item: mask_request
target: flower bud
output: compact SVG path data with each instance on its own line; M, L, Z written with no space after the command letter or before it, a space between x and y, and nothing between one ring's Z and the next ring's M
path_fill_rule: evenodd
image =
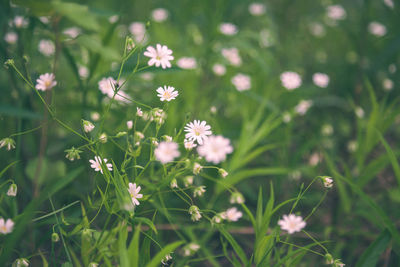
M102 143L106 143L107 141L107 134L106 133L102 133L99 138L99 141Z
M51 236L52 243L53 242L55 243L59 241L59 239L60 239L58 234L53 232Z
M17 186L14 182L13 184L11 184L7 192L8 197L9 196L14 197L17 195Z
M200 173L203 168L203 166L202 166L198 163L194 163L193 169L193 173L196 175Z
M170 187L173 188L178 188L177 180L175 178L173 179L172 180L170 184Z
M82 122L83 128L86 133L90 132L96 127L91 122L86 120L82 120Z
M71 148L64 151L64 152L68 153L66 154L66 158L70 160L70 161L74 161L76 159L80 159L80 155L78 155L84 151L82 151L80 150L73 147Z
M226 178L226 177L228 174L229 173L225 170L221 168L219 168L218 171L220 175L222 178Z
M28 267L29 265L29 261L25 258L20 258L16 260L15 261L12 265L12 267Z
M6 147L6 148L9 152L10 150L15 148L15 141L11 138L2 138L4 139L0 140L0 148L5 147Z

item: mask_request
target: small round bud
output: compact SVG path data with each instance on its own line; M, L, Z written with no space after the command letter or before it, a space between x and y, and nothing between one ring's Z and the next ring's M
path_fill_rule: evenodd
M52 242L56 243L56 242L60 241L58 240L60 239L58 234L56 233L52 233L51 238Z

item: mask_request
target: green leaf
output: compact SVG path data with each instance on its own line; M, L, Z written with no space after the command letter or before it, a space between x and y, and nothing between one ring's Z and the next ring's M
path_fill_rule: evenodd
M127 238L128 234L127 231L127 227L128 226L124 225L120 227L118 242L118 252L120 261L120 265L123 267L129 267L130 265L127 248L126 247Z
M162 259L168 254L172 252L178 247L184 243L184 241L177 241L166 246L152 258L152 260L145 266L148 267L157 267L159 266Z
M120 54L114 49L110 47L104 46L103 47L102 42L100 38L94 35L80 35L76 40L80 45L86 48L90 51L100 54L102 57L111 61L119 61L121 58Z
M219 225L217 225L217 228L220 232L227 240L231 245L234 250L240 259L243 265L245 265L249 262L248 261L246 254L229 232L224 229L223 226Z
M156 234L157 234L157 230L154 224L150 219L143 217L135 217L134 220L136 222L143 223L149 226L155 233Z
M128 252L130 265L132 267L138 267L139 265L139 245L140 229L141 225L140 224L135 228L135 232L130 244L128 248Z
M88 6L82 5L76 3L68 2L54 1L49 4L54 8L55 12L56 11L78 25L88 30L98 31L100 28L96 17L90 12Z
M378 236L378 237L364 252L361 256L356 265L356 267L374 267L376 266L381 255L389 245L391 238L390 232L386 229Z
M398 186L400 186L400 167L395 154L380 132L378 130L376 131L381 141L385 148L388 155L394 171L395 176L397 180Z

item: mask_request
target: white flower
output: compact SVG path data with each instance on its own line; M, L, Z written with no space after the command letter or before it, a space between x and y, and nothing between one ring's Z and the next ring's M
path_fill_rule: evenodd
M159 87L157 90L158 94L157 95L160 99L160 101L168 101L168 102L174 99L179 95L178 91L175 91L175 88L171 86L164 86L164 89L163 87Z
M320 164L321 158L321 157L319 153L317 152L313 152L315 153L312 153L309 159L309 165L314 166L318 165L319 162Z
M288 112L284 112L282 118L283 122L288 123L291 121L292 117L290 113Z
M231 195L230 199L230 203L233 204L242 204L246 201L245 200L243 196L240 192L233 192Z
M28 25L28 20L23 17L24 16L15 16L13 21L13 25L14 24L16 28L26 28Z
M233 148L230 144L230 140L224 137L219 135L220 136L211 136L204 141L204 144L198 147L197 150L200 156L205 157L206 161L211 162L215 164L217 164L223 161L225 161L227 154L229 154L233 152Z
M55 51L55 47L54 43L50 40L40 40L38 48L40 53L41 53L46 56L51 56L53 55Z
M216 114L217 112L217 107L213 106L210 107L210 111L212 114Z
M11 184L7 192L7 196L15 197L17 194L17 185L13 183L14 184Z
M189 57L184 57L177 60L177 66L183 69L196 69L197 67L197 62L195 58Z
M198 207L194 205L192 205L189 209L189 213L191 216L192 221L199 221L201 218L202 217L200 211Z
M222 23L221 25L220 23L219 29L222 34L230 36L237 34L238 31L237 26L231 23Z
M280 75L280 79L282 83L283 86L288 90L293 90L301 86L302 82L300 75L295 72L294 72L289 71L285 72Z
M85 132L87 133L92 131L95 127L94 124L89 121L85 120L82 120L83 127Z
M228 173L225 169L219 168L218 171L222 178L227 178L225 177L229 174Z
M129 187L128 189L130 196L132 200L133 205L136 206L140 204L141 203L137 200L140 199L144 196L143 195L139 193L141 189L141 187L136 185L136 183L129 183Z
M171 254L169 254L165 255L165 256L161 261L162 264L164 265L168 265L168 261L172 259L172 258Z
M306 222L304 222L301 216L297 216L293 214L288 214L290 215L283 215L283 219L279 220L278 223L280 225L281 229L286 231L290 234L301 231L306 225Z
M201 196L206 192L205 187L206 186L198 186L200 187L196 187L193 192L193 197L196 197Z
M154 79L154 74L150 72L145 72L140 75L140 76L143 80L148 81L150 81Z
M330 177L322 176L324 177L321 177L325 188L332 188L333 186L333 179Z
M142 117L143 115L143 111L139 108L137 107L136 115L139 117Z
M165 140L163 141L172 142L173 138L172 140L172 136L167 135L163 135L162 138Z
M199 164L199 163L195 162L197 163L194 163L193 169L193 173L196 175L200 173L203 168L204 167Z
M15 148L15 141L11 138L4 138L0 140L0 148L5 147L6 147L6 148L9 152L10 150Z
M184 186L187 187L193 184L193 176L186 176L184 179Z
M325 35L325 29L323 25L319 23L313 23L309 25L310 30L311 34L317 37L321 37Z
M73 39L75 39L80 33L81 35L81 29L77 27L70 27L72 28L67 28L67 29L63 31L63 35L64 34Z
M48 24L50 21L49 17L44 16L40 16L42 17L39 17L39 20L44 24Z
M328 18L329 18L336 21L337 20L341 20L345 19L347 14L346 15L346 10L340 5L332 5L327 7L327 14Z
M184 256L189 256L193 254L198 250L200 249L200 246L198 244L194 243L191 243L189 244L184 247L183 248L183 252Z
M304 115L312 105L313 104L312 100L301 100L295 107L296 114L297 113L301 115Z
M83 66L79 66L78 72L80 77L82 78L80 79L84 79L88 77L89 75L89 69L87 67Z
M187 139L185 139L184 142L184 146L186 150L190 151L197 146L194 142L195 141L191 141Z
M139 131L136 131L134 134L135 139L139 139L140 140L144 138L145 137L143 133Z
M315 85L320 87L322 88L326 88L328 85L330 80L328 75L323 73L315 73L312 78Z
M324 124L321 130L322 134L325 136L329 136L333 134L334 130L331 124Z
M220 64L219 65L218 63L213 65L212 69L215 75L219 76L223 76L226 72L226 67L224 65Z
M170 185L171 188L178 188L177 180L175 178L171 180Z
M44 91L52 89L53 87L57 85L57 81L55 81L55 75L52 73L46 73L39 76L39 79L36 80L37 83L35 87L38 90Z
M232 65L238 67L236 66L240 66L242 64L242 60L239 54L239 52L237 48L223 48L221 51L222 56Z
M149 62L148 60L148 65L151 66L155 65L156 67L160 67L160 65L163 69L167 68L171 68L171 63L169 62L175 58L172 55L172 50L168 49L168 47L164 45L157 44L155 48L149 45L144 53L145 56L150 58Z
M102 160L99 156L95 156L94 160L89 160L89 161L91 164L91 168L95 169L96 172L100 171L103 175L102 164ZM107 159L105 158L104 157L103 161L105 165L109 171L112 171L113 167L114 166L110 163L107 163Z
M9 44L15 44L18 40L18 34L14 32L9 32L5 34L4 40Z
M238 221L242 216L243 215L242 212L238 211L236 207L232 207L227 210L222 214L222 218L227 220L230 221Z
M146 34L145 36L146 32L145 24L141 22L134 22L130 24L129 29L130 32L133 36L136 42L145 42L147 41Z
M384 4L390 8L394 9L392 8L394 8L394 4L393 0L383 0Z
M169 14L167 10L163 8L157 8L152 11L152 17L154 21L158 22L162 22L166 20L168 18Z
M122 81L119 81L119 83L111 77L107 77L102 79L98 82L99 90L110 98L114 98L116 100L120 102L126 103L129 102L127 94L121 90L118 90L118 92L114 97L115 91L119 88L117 87L122 85Z
M126 124L128 129L132 129L133 127L133 121L131 120L127 121Z
M174 160L175 158L180 156L180 153L178 149L178 144L174 142L161 142L155 150L154 152L156 159L162 163L163 164L165 164Z
M27 259L23 258L19 258L18 260L17 258L12 266L19 267L28 267L29 265L29 261Z
M265 14L266 8L264 4L263 3L255 2L250 4L248 9L250 14L254 16L260 16L264 14Z
M370 33L378 37L381 37L385 35L387 31L385 26L382 24L378 22L372 22L368 25L368 29Z
M355 109L355 113L357 117L362 118L363 118L365 114L364 110L360 107L356 107Z
M7 221L6 221L2 218L0 218L0 233L2 234L6 234L11 233L13 229L14 223L11 219L7 219Z
M97 112L92 112L91 115L91 119L94 121L98 121L100 118L100 114Z
M189 123L185 125L184 131L188 133L185 134L185 138L190 140L191 141L197 141L198 144L202 145L204 140L206 140L208 135L212 134L210 126L206 124L206 121L194 120L194 121Z
M249 76L244 74L238 73L240 74L235 75L231 80L232 84L235 86L238 91L242 91L249 90L251 87L251 80Z
M393 81L387 78L383 80L383 86L384 90L389 91L391 91L393 89L394 85Z
M221 223L224 219L224 213L219 213L215 215L211 220L211 224L217 224Z
M113 24L114 23L116 23L118 21L119 17L118 15L113 15L109 17L108 21Z
M106 143L108 139L107 134L106 133L102 133L99 138L99 141L102 143Z

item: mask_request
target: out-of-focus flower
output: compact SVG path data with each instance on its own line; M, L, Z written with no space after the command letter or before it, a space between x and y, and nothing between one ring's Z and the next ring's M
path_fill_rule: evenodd
M326 34L324 26L320 23L315 22L309 25L309 26L311 34L317 37L322 37Z
M189 244L183 247L183 252L184 256L190 256L194 254L194 253L200 249L200 246L198 244L194 243L189 243Z
M163 164L165 164L174 160L175 158L180 156L180 153L178 149L178 144L174 142L161 142L154 151L156 159L162 163Z
M187 139L185 139L184 142L184 146L186 150L190 151L198 145L193 142L195 141L191 141Z
M384 4L390 8L394 9L392 8L394 8L394 4L393 0L383 0Z
M232 65L237 67L241 65L242 64L242 60L239 54L239 50L237 48L233 47L234 48L223 48L221 51L222 56Z
M248 8L250 14L254 16L260 16L264 14L265 14L266 8L266 7L263 3L255 2L253 3L251 3Z
M230 36L237 34L238 31L237 26L231 23L222 23L221 25L220 23L219 29L222 34Z
M74 161L76 159L80 159L80 153L84 152L80 150L73 147L71 148L64 151L65 153L66 151L66 158L70 160L70 161Z
M328 75L323 73L315 73L312 78L315 85L320 87L322 88L326 88L328 85L330 80Z
M218 171L220 175L222 178L227 178L225 177L229 174L228 173L225 169L219 168Z
M90 116L93 121L98 121L100 118L100 114L97 112L92 112Z
M236 207L232 207L225 211L222 215L223 218L229 221L237 221L243 216L242 212L238 211Z
M184 181L184 186L187 187L193 184L193 176L187 176L185 177L183 183Z
M331 124L324 124L322 127L321 131L324 136L329 136L333 134L334 130Z
M22 16L15 16L13 22L13 23L16 28L26 28L28 25L28 20L26 19Z
M99 141L102 143L106 143L108 139L107 134L106 133L102 133L99 138Z
M197 62L195 58L189 57L183 57L177 60L177 66L183 69L196 69L197 67Z
M106 167L109 171L112 171L113 167L114 166L110 163L107 163L107 159L105 158L102 160L99 156L95 156L94 160L89 160L89 161L91 164L91 168L93 168L96 172L101 171L99 172L103 174L102 163L103 161Z
M9 32L5 34L4 40L9 44L15 44L18 40L18 34L14 32Z
M333 186L333 181L332 177L325 176L321 176L321 179L323 183L325 188L332 188Z
M13 267L28 267L29 265L29 260L28 260L25 258L18 258L20 259L16 259L12 266Z
M360 107L356 107L355 109L355 113L358 118L363 118L365 114L364 110Z
M9 188L7 192L7 196L15 197L17 194L17 185L14 183L12 183Z
M132 129L133 127L133 121L131 120L127 121L126 124L128 129Z
M113 24L117 22L119 18L119 15L113 15L109 17L108 21Z
M203 168L204 167L199 164L200 163L195 162L193 168L193 173L196 175L200 173Z
M199 197L203 195L206 191L205 188L207 187L203 186L199 186L195 188L194 187L193 193L193 197Z
M348 142L347 147L348 151L351 152L355 152L357 149L358 148L358 144L356 140L352 140Z
M189 213L191 216L192 221L199 221L201 218L202 217L200 211L198 207L194 205L192 205L189 209Z
M383 81L383 86L384 90L389 91L391 91L393 89L394 85L393 81L387 78L386 77Z
M233 192L231 195L230 199L230 203L233 204L243 204L245 201L244 196L239 192Z
M129 183L129 187L128 189L133 205L136 206L140 204L141 203L137 200L140 199L144 196L143 195L139 193L141 189L141 187L136 185L136 183Z
M288 123L291 121L292 117L290 113L288 112L284 112L282 118L283 122Z
M4 138L0 140L0 148L5 147L6 147L6 148L9 152L10 150L15 148L15 141L11 138Z
M89 121L85 120L82 120L82 124L85 132L87 133L92 131L95 128L94 124Z
M283 86L288 90L293 90L301 86L302 82L302 80L299 74L295 72L294 72L289 71L285 72L280 75L280 79Z
M63 35L64 34L69 37L73 39L74 39L80 35L81 33L81 29L77 27L70 27L72 28L68 28L63 31Z
M301 100L295 107L295 112L299 114L300 115L305 115L308 110L313 104L312 100Z
M12 232L13 231L14 223L11 219L7 219L7 221L6 221L2 218L0 218L0 233L3 234L8 234Z
M168 262L173 259L172 258L171 254L169 254L165 255L165 256L161 261L162 264L164 265L168 265Z
M35 87L37 90L44 91L52 89L53 87L57 85L57 81L55 81L55 75L52 73L46 73L39 76L39 79L36 80L37 83Z
M162 8L157 8L152 11L152 19L157 22L162 22L168 19L169 13L166 9Z
M46 56L52 56L54 54L55 50L55 46L53 42L54 41L48 40L40 40L38 48L40 53L41 53Z
M177 180L174 178L173 178L170 183L170 187L173 188L178 188Z
M168 49L168 47L164 45L157 44L155 48L149 45L144 53L145 56L150 58L149 62L148 60L148 65L151 66L155 65L156 67L160 67L160 65L163 69L167 68L171 68L171 63L169 62L175 58L172 55L172 50Z
M368 29L370 33L378 37L381 37L385 35L387 31L385 26L383 24L373 21L375 22L371 22L368 26Z
M230 140L224 137L219 135L220 136L211 136L207 138L204 142L204 144L198 147L197 150L200 156L204 157L207 161L216 164L226 160L227 154L229 154L233 152L233 148L230 143Z
M129 31L133 36L136 42L145 42L147 41L146 34L146 28L144 23L140 22L134 22L129 25Z
M89 75L89 69L85 66L79 66L78 72L81 79L86 79Z
M211 127L207 125L206 121L194 120L195 121L189 123L185 125L184 131L186 132L185 137L187 139L191 141L197 141L198 144L202 145L204 140L206 140L208 136L212 134Z
M220 64L219 65L218 63L213 65L212 69L215 75L219 76L223 76L226 72L226 67L224 65Z
M340 5L330 5L332 6L328 6L326 10L327 10L327 17L335 21L338 20L342 20L346 18L347 14L345 9Z
M137 106L137 110L136 114L138 117L142 117L143 115L143 111L139 108Z
M166 101L168 102L176 98L179 94L177 90L175 90L175 88L171 86L166 86L162 87L159 87L157 90L157 95L160 99L160 101Z
M302 217L301 216L297 216L293 214L288 214L290 215L283 215L283 219L282 219L278 221L278 225L280 225L281 229L286 231L290 234L301 231L306 225L306 222L304 222Z
M242 91L249 90L251 87L251 78L247 75L240 73L236 75L231 79L232 84L235 86L238 91Z
M319 164L321 160L321 155L317 152L313 152L315 153L312 153L309 159L309 165L311 166L315 166Z

